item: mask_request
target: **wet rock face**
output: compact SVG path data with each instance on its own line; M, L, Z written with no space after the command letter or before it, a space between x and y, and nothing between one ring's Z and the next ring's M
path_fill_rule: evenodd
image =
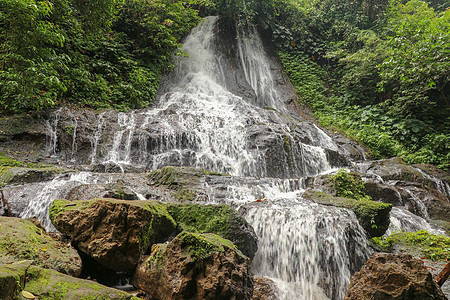
M58 230L69 237L74 245L81 251L95 259L100 264L107 268L118 271L131 271L137 264L141 255L145 253L153 243L165 241L176 229L175 222L162 205L149 201L125 201L110 199L95 199L87 201L56 200L50 208L50 219Z
M374 253L360 271L353 275L344 300L393 299L411 300L424 299L447 299L432 278L432 276L422 262L409 255L401 255L378 253Z
M151 255L143 260L137 267L132 283L137 287L147 292L152 299L177 299L181 300L190 299L208 299L212 300L219 299L251 299L253 290L253 282L249 270L249 259L233 248L232 243L213 234L194 234L183 232L168 244L160 244L153 246Z
M74 276L80 275L82 267L82 263L80 257L75 249L68 244L60 241L55 240L48 236L46 232L32 223L31 221L9 217L0 217L0 257L7 261L4 263L10 263L16 260L33 260L35 265L54 269L60 272Z

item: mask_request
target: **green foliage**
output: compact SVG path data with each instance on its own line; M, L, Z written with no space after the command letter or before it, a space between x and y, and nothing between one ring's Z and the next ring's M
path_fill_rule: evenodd
M421 255L423 255L432 260L441 260L445 261L450 259L450 238L442 235L437 235L431 234L424 230L420 230L415 233L413 232L398 232L386 237L376 237L371 240L376 247L383 251L390 251L394 248L402 248L412 246L414 250L419 250Z
M197 10L193 9L191 3L179 0L135 0L126 2L111 0L84 1L78 0L5 0L0 3L0 75L0 103L2 112L15 112L44 109L64 102L96 108L110 107L123 110L148 106L154 98L163 73L171 69L174 54L180 54L180 39L201 20ZM193 4L201 5L195 0Z
M450 14L448 10L437 13L421 0L412 0L403 4L398 1L387 2L347 1L330 0L321 2L310 0L299 1L285 0L285 5L278 8L278 14L273 25L273 35L282 62L302 101L310 107L323 126L339 130L369 147L373 158L401 156L409 163L432 163L446 169L449 165L449 137L447 132L450 125L449 87L447 79L450 75L449 42ZM442 6L433 2L434 7Z
M360 175L356 173L347 172L346 170L342 169L334 175L331 178L334 184L334 187L336 191L336 196L341 197L350 198L358 200L371 200L371 197L365 194L365 187Z

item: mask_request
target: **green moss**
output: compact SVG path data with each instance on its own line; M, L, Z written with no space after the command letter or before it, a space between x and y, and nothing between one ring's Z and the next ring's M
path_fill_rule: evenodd
M319 204L336 206L337 207L341 207L353 210L361 226L373 237L383 235L390 223L389 216L390 211L392 208L392 204L385 203L368 200L357 200L349 198L339 197L335 197L319 191L309 191L304 192L303 197L314 201Z
M230 174L217 172L211 172L204 170L203 169L203 174L209 176L231 176Z
M44 267L53 268L62 272L69 273L75 272L80 270L81 266L80 262L74 262L79 257L75 249L72 248L64 243L54 240L46 235L42 230L29 221L16 218L0 217L0 256L13 256L18 259L34 260L36 264Z
M176 200L181 201L193 201L197 193L195 187L199 185L200 179L204 174L204 170L203 169L188 167L175 167L169 166L153 171L149 174L149 178L152 184L163 187L167 188L172 191L172 195Z
M194 261L206 259L208 257L214 252L222 252L228 249L235 251L241 255L243 255L236 247L232 242L219 236L215 234L201 234L191 233L184 231L175 238L180 242L182 247L187 249L187 255L193 259Z
M169 213L174 219L182 231L183 230L196 233L214 233L218 235L225 236L227 235L230 225L231 217L236 215L236 211L228 205L211 205L189 204L168 204L167 209Z
M440 260L445 261L450 260L450 238L442 235L435 235L423 230L415 232L398 232L386 237L376 237L371 239L372 245L376 248L383 251L389 251L398 250L402 252L410 252L414 255L424 256L432 260Z
M5 166L12 167L18 167L23 166L23 163L22 163L15 159L9 157L4 154L6 153L1 152L0 155L0 166L5 167Z
M86 208L94 203L97 199L92 200L80 201L74 201L62 199L56 199L52 204L49 209L49 218L53 223L57 216L66 211L71 210L79 210L85 208Z
M26 290L37 296L40 300L55 299L83 299L87 300L96 299L114 299L123 300L128 299L132 300L139 299L130 295L125 292L106 287L97 283L68 276L57 272L53 270L43 269L32 265L28 270L27 276L30 279L26 285Z
M367 200L371 200L371 197L365 194L365 187L360 175L356 173L350 172L346 172L348 171L342 169L336 174L331 177L333 183L336 191L336 196L350 198L359 200L362 199Z

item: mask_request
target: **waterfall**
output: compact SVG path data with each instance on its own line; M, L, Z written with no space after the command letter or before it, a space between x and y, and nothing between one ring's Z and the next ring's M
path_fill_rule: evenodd
M104 163L139 166L151 170L170 165L199 167L205 170L230 174L225 182L207 181L208 203L226 203L240 210L255 230L259 239L259 249L251 266L255 275L270 277L278 288L277 299L342 299L351 276L365 261L371 252L366 244L366 237L353 212L346 209L323 206L302 198L306 177L329 172L346 160L346 156L329 136L311 122L302 119L286 108L287 99L280 90L277 75L256 29L251 27L239 29L233 55L222 55L218 46L218 17L208 17L183 41L183 50L189 55L178 59L174 72L168 77L158 97L156 107L128 113L100 114L91 128L92 136L90 140L92 152L88 159L91 164ZM35 185L33 191L39 190L39 203L31 199L22 217L38 216L47 228L52 229L48 219L48 208L55 198L62 197L74 186L99 182L99 174L82 173L65 177L59 177L48 183ZM49 153L56 154L56 125L59 118L49 121ZM113 178L103 175L102 183L114 182ZM111 126L107 125L106 118L118 121ZM331 156L336 157L337 164L332 162ZM223 189L216 188L221 184Z

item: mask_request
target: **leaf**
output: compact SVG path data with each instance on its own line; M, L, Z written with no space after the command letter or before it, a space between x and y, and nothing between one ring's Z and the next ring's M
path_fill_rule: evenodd
M33 294L29 292L24 290L24 291L21 292L22 296L27 299L34 299L36 298Z

